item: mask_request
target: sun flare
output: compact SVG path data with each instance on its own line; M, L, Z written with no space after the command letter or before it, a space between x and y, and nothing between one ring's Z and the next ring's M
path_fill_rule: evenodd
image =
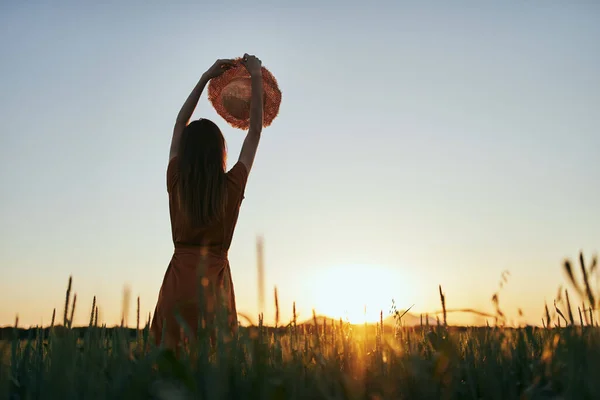
M337 319L341 318L354 324L365 323L373 323L379 320L381 311L384 319L389 316L393 298L399 309L403 309L412 296L410 283L402 279L402 275L388 267L364 265L344 265L346 266L329 267L310 280L309 289L316 314Z

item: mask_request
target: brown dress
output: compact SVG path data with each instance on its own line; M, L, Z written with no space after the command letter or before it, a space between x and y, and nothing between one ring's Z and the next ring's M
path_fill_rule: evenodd
M165 345L172 348L178 344L182 335L181 328L175 317L176 309L195 335L198 326L199 298L198 285L203 284L203 299L205 312L213 315L219 304L226 304L230 323L234 329L237 325L237 315L233 285L228 257L228 252L237 220L248 176L248 171L243 163L237 162L227 174L227 203L224 217L220 223L200 228L190 228L180 213L177 198L178 175L177 166L177 156L169 162L167 170L167 185L174 253L167 269L160 291L151 327L157 346L160 342L164 323L166 323Z

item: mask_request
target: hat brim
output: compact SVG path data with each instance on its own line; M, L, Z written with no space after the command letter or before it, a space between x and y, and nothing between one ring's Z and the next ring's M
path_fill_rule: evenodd
M241 58L233 60L236 64L233 68L226 70L221 76L209 80L208 91L208 98L218 114L229 124L233 127L244 130L249 129L250 118L242 119L238 119L229 113L221 101L221 92L231 81L237 78L244 77L250 78L250 75L245 67L241 62ZM263 127L269 126L278 115L281 101L281 92L274 76L264 66L262 69L264 106L263 121Z

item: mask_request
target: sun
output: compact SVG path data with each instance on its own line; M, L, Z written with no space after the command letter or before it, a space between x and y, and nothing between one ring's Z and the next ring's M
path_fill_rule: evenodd
M379 320L381 311L384 318L388 317L393 298L399 308L404 308L404 303L408 302L413 295L410 283L403 279L402 274L389 267L366 265L346 265L342 266L331 267L321 271L310 279L309 289L314 308L317 314L337 319L341 318L354 324L365 323L373 323Z

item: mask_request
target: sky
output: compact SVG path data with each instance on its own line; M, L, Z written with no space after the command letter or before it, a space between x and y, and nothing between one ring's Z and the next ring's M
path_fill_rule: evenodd
M229 254L239 313L257 315L256 236L265 236L266 322L273 320L273 288L277 285L282 320L288 320L295 300L301 318L309 318L313 306L319 314L356 319L376 319L380 309L387 315L392 302L417 314L440 309L438 285L443 287L448 308L472 308L492 312L491 298L505 269L511 274L500 295L500 305L515 323L540 323L545 300L551 303L564 279L561 267L564 258L576 259L581 249L588 259L600 248L600 38L600 5L590 2L578 4L554 1L459 2L302 2L298 3L233 1L208 5L177 2L28 2L7 0L0 3L0 269L0 325L11 325L18 313L21 326L48 324L54 307L61 316L69 275L78 296L74 324L87 324L93 296L97 296L101 319L110 325L120 321L123 287L129 286L133 299L140 295L142 316L154 310L158 292L173 250L165 179L169 146L176 115L193 86L216 59L256 54L277 79L283 94L279 117L263 133ZM229 127L211 107L204 93L193 118L210 118L220 126L228 143L230 167L236 162L245 132ZM472 315L453 314L449 322L475 324Z

